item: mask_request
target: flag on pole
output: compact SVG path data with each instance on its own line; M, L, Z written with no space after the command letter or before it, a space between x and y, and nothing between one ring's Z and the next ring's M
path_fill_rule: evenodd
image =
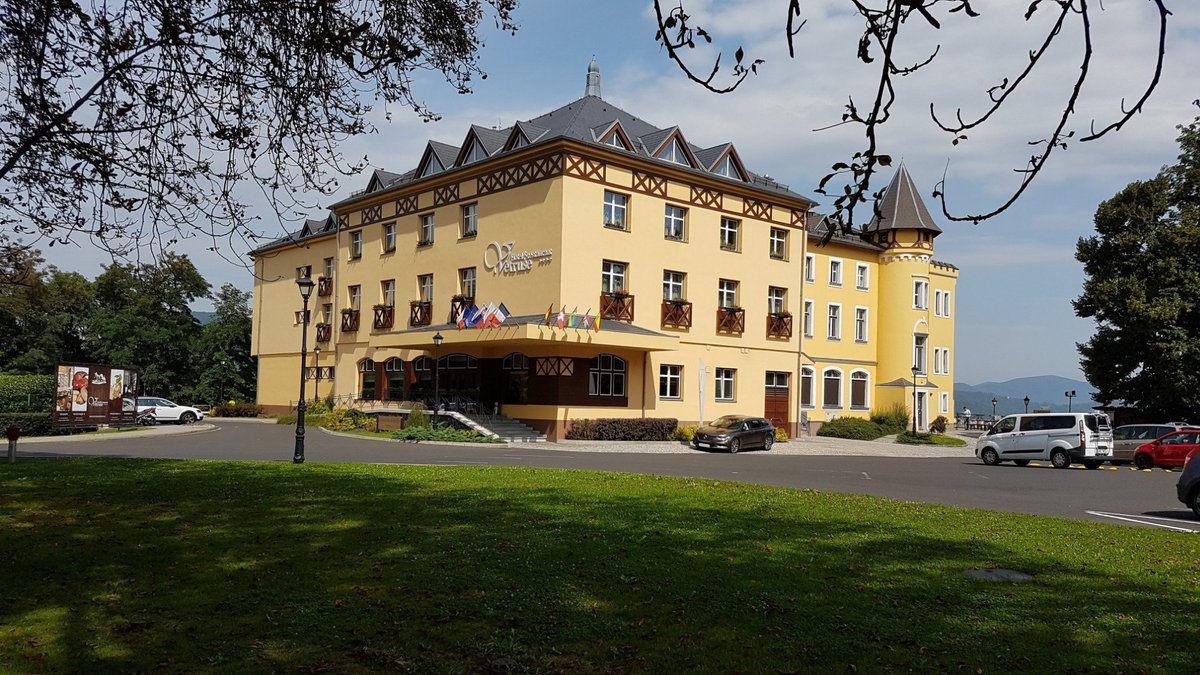
M560 308L556 318L556 324L558 328L564 328L566 323L566 319L565 308Z
M589 329L592 321L590 315L590 307L585 313L579 327L585 330Z
M595 319L593 326L593 330L598 333L600 329L601 320L601 316L599 314Z
M494 303L490 303L482 309L475 325L480 328L487 328L491 317L491 314L495 311Z
M571 313L567 325L572 328L577 327L577 317L578 319L577 310L576 306Z
M461 306L458 308L457 327L460 331L467 326L467 321L466 321L470 306Z
M507 319L510 314L504 304L501 302L492 315L492 325L498 327Z
M477 327L481 310L477 305L472 304L465 312L465 327Z
M552 326L551 319L553 311L553 303L551 303L546 312L544 318L544 322L546 326Z

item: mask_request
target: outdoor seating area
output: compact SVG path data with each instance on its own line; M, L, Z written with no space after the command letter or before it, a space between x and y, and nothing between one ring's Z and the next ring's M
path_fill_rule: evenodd
M990 428L998 418L991 415L960 415L956 416L955 427L959 430L986 430Z

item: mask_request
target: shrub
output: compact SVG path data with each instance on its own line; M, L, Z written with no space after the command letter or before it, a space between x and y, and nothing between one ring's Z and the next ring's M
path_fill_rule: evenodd
M324 416L323 421L320 426L335 431L353 431L365 427L369 418L361 409L353 408L336 408Z
M905 431L897 434L897 442L907 444L949 446L963 446L967 443L961 439L953 437L923 432L912 433L911 431Z
M0 429L5 429L12 424L21 428L21 436L40 436L51 435L55 432L52 413L46 412L13 412L9 413L0 413ZM42 377L40 376L25 376L29 377Z
M238 403L232 401L220 404L212 409L212 415L220 417L259 417L262 413L262 407L257 404L248 402ZM306 423L308 414L321 414L315 410L316 406L315 404L308 409L306 416Z
M781 443L786 442L790 439L787 433L783 428L777 427L775 430L775 443Z
M425 411L426 409L424 405L418 402L413 404L405 422L405 428L426 428L431 427L431 423L429 415Z
M695 433L698 429L698 425L691 425L687 426L681 426L672 431L667 440L678 441L684 441L691 442L694 438Z
M907 428L910 420L910 412L906 405L902 403L893 403L891 406L881 411L873 411L869 420L886 430L884 434L897 433Z
M883 427L871 420L852 417L840 417L822 425L816 434L820 436L859 440L874 440L888 434Z
M55 375L0 375L0 413L10 413L49 412L53 410L56 381Z
M332 411L333 407L327 400L318 398L313 400L307 407L307 414L319 414L323 415Z
M410 427L392 432L392 438L397 440L414 441L438 441L484 443L504 443L502 439L484 435L475 430L467 430L448 427Z
M588 420L570 420L566 438L570 440L608 440L631 441L667 441L678 426L678 420L674 418L601 418Z
M324 426L325 419L325 415L313 415L306 412L305 421L305 427L313 427ZM297 420L297 414L291 414L276 417L276 424L296 426Z
M947 417L940 415L930 422L930 431L940 434L945 433L948 422Z

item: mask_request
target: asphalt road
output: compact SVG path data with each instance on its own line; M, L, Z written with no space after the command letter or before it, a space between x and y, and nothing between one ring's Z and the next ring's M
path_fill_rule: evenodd
M1066 470L1005 465L990 467L973 458L926 458L783 455L759 451L732 455L721 453L601 453L558 450L550 443L543 449L512 448L498 445L452 445L387 442L333 435L314 429L307 432L306 457L309 462L362 462L403 464L528 466L696 477L878 496L902 500L1153 527L1182 532L1200 532L1200 521L1174 497L1179 473L1154 472ZM19 445L19 456L92 455L190 459L291 461L294 445L294 427L217 421L213 430L170 436L144 436L138 431L85 442L43 442Z

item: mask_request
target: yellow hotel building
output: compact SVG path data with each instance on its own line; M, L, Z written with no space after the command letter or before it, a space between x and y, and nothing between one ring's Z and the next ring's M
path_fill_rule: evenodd
M698 147L677 127L657 128L600 98L599 73L593 61L583 97L545 115L501 129L472 126L457 146L430 141L414 169L401 175L377 170L364 190L332 206L328 217L254 251L253 353L258 357L258 402L271 413L293 409L299 393L302 314L297 275L316 277L310 324L306 396L334 396L368 410L395 407L402 401L434 402L435 378L441 403L468 416L498 411L555 440L563 437L571 420L604 417L672 417L688 425L729 413L765 415L793 435L813 432L829 419L906 404L922 429L938 415L953 416L954 299L958 268L932 260L934 239L940 232L902 166L887 188L878 217L862 236L825 236L824 220L810 212L815 202L747 169L732 143ZM459 328L464 307L501 306L509 312L500 326Z

